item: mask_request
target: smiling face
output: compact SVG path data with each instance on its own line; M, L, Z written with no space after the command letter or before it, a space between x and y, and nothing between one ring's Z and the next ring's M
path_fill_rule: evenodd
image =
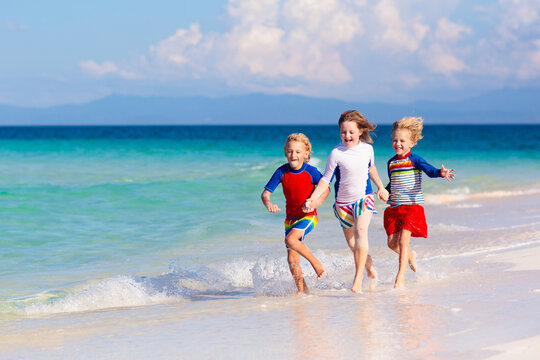
M410 130L402 128L397 128L399 129L395 129L392 135L392 146L397 156L401 157L409 153L410 149L417 144L412 140L412 135Z
M351 148L359 144L360 140L360 136L362 135L363 131L359 129L357 124L352 121L344 121L340 127L340 136L343 143L347 148Z
M285 151L285 155L290 166L293 170L297 170L301 168L303 164L309 157L309 152L306 147L302 142L294 141L290 141L287 145Z

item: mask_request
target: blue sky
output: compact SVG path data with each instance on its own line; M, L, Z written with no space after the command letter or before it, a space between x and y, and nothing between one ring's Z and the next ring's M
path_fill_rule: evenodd
M85 102L113 94L156 96L186 96L193 95L224 96L257 92L272 94L287 93L358 101L407 102L421 99L442 100L460 99L500 88L540 87L540 0L461 1L455 0L301 0L153 1L95 0L91 2L67 1L14 1L0 0L0 103L24 106L47 106Z

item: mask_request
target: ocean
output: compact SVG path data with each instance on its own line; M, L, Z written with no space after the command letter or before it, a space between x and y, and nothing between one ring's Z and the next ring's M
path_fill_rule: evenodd
M261 203L260 194L275 169L286 162L282 147L289 132L304 132L314 145L311 163L323 171L327 155L339 141L338 126L289 126L147 126L103 127L0 127L0 252L0 358L86 359L209 358L341 358L359 353L365 358L454 358L465 355L483 359L492 344L486 334L475 342L461 333L480 328L500 343L522 336L540 334L540 328L533 324L510 335L502 330L505 323L530 317L526 310L540 303L539 294L521 304L520 315L494 323L485 312L505 309L506 299L486 304L498 291L473 287L479 280L475 275L491 271L485 278L496 279L502 265L483 264L489 254L540 245L540 125L426 125L419 145L412 150L437 167L455 168L456 181L423 178L429 237L410 242L418 254L419 272L407 272L405 291L392 288L399 258L387 248L381 216L386 205L379 200L369 229L370 250L379 274L378 282L365 280L363 295L351 295L354 261L332 212L333 193L319 209L320 223L305 242L322 262L329 275L319 282L309 264L301 262L312 295L295 297L293 281L287 266L283 238L283 213L269 214ZM374 132L375 161L383 182L387 184L386 163L393 154L389 126L381 125ZM463 305L455 305L450 301L478 304L467 319ZM271 197L284 210L284 199L280 187ZM521 284L539 281L528 272Z

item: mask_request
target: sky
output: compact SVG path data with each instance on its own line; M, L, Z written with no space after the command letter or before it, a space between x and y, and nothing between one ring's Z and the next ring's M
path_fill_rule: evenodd
M114 94L179 97L197 95L219 97L253 93L290 94L364 102L406 103L417 100L457 100L504 88L540 88L540 0L271 0L229 0L179 1L100 0L86 1L60 0L39 1L21 0L0 0L0 104L37 107L84 103Z

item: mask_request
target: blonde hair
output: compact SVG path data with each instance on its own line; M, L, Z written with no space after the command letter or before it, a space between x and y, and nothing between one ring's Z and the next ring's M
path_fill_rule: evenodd
M392 137L395 131L399 129L405 129L410 131L411 135L411 140L416 144L419 140L423 138L422 134L423 124L423 119L420 117L403 117L402 119L393 123L392 132Z
M304 159L305 162L309 162L312 150L312 146L309 139L305 134L301 133L293 133L288 136L283 148L285 153L286 153L288 145L292 142L298 142L303 143L305 147L308 154L306 159Z
M377 127L370 123L362 114L355 110L349 110L342 113L338 121L338 124L340 128L343 123L347 121L351 121L356 123L358 129L362 131L360 138L361 141L369 143L374 143L370 135L370 131L372 131Z

